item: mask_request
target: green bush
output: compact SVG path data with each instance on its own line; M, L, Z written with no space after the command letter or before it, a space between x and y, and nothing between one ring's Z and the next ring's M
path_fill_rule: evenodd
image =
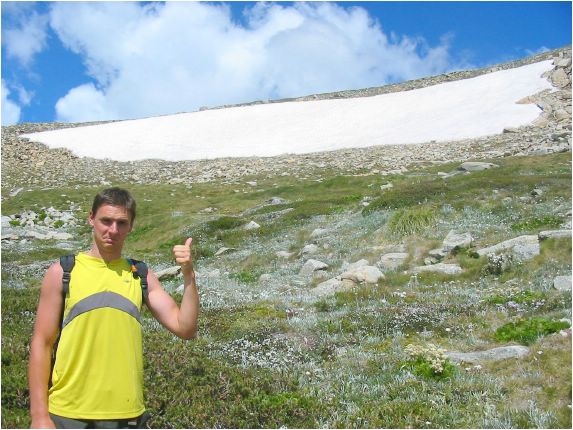
M21 225L19 220L13 219L15 220L10 220L9 223L10 225L15 226L19 226Z
M538 317L536 318L526 319L522 319L516 322L508 323L498 328L495 333L495 339L499 341L516 341L528 346L533 343L539 338L557 332L570 326L568 322L552 320L546 318Z
M53 226L56 228L61 228L64 224L64 222L62 220L58 220L54 222Z

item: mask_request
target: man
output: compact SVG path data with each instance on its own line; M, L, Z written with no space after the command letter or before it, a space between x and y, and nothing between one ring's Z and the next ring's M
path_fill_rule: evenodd
M31 343L29 368L30 410L33 428L126 428L134 426L145 411L143 400L143 374L140 315L141 305L145 303L155 318L170 331L182 339L196 338L199 307L199 296L195 282L191 252L192 238L173 248L173 253L184 277L184 292L180 307L162 287L156 275L150 269L147 276L148 288L147 298L142 292L141 282L129 261L121 256L124 242L132 229L136 213L136 203L128 191L118 188L111 188L101 192L95 197L88 219L93 235L93 242L90 250L75 257L67 299L63 299L63 269L59 262L49 267L42 283L35 325ZM52 353L60 328L63 307L64 326L60 334L53 371L51 369Z

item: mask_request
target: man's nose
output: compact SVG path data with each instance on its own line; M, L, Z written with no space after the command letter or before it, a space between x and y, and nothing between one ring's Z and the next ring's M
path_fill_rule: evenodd
M110 226L110 230L112 233L116 233L118 230L118 226L117 222L112 222Z

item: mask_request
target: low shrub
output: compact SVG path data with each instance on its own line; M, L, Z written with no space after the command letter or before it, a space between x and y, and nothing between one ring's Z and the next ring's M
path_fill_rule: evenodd
M516 232L519 231L533 231L538 229L542 227L549 228L558 228L562 224L562 220L558 217L553 215L546 215L542 217L537 217L524 220L514 223L510 226L511 230Z
M431 344L424 345L410 344L406 346L405 351L413 361L411 365L413 371L416 375L428 378L437 378L439 379L449 377L455 372L455 368L448 360L445 354L445 350L441 349L430 343Z
M495 333L495 339L499 341L516 341L526 345L530 345L535 342L538 338L557 332L570 326L569 322L558 321L540 317L528 319L521 319L516 322L508 323L498 328Z

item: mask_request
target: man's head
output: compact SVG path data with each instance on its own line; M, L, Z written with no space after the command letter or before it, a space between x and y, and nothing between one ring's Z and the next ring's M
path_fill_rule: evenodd
M135 219L136 213L136 204L135 200L127 190L117 187L112 187L104 190L98 193L95 197L92 205L91 214L95 216L99 208L104 205L110 205L125 208L130 216L130 219L132 226Z

